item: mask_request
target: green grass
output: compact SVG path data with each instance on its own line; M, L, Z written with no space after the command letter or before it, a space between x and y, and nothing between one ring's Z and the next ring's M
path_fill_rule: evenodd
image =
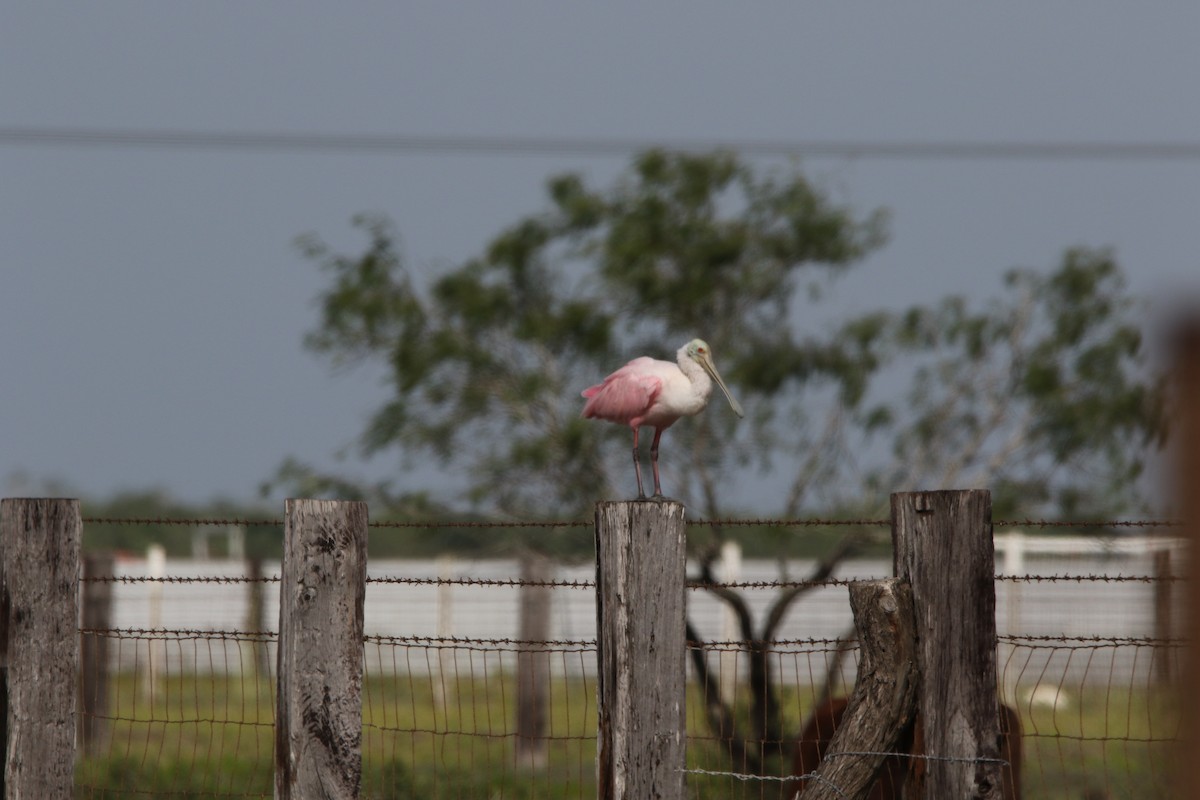
M1179 705L1173 693L1163 689L1109 689L1097 687L1072 696L1070 706L1061 709L1018 707L1024 730L1023 742L1025 763L1023 784L1025 800L1079 800L1087 790L1099 792L1096 796L1116 798L1170 797L1168 787L1173 766L1174 742L1179 726Z
M552 679L547 726L546 768L531 771L515 758L516 683L510 673L483 674L477 664L475 673L439 682L420 674L375 675L364 684L363 798L502 798L513 800L595 797L595 682L556 676ZM152 701L131 674L116 678L110 688L111 733L98 754L80 761L76 797L102 799L164 797L270 797L272 793L273 696L270 683L220 675L173 676L160 683ZM1079 799L1087 789L1105 789L1112 798L1165 797L1172 742L1178 722L1177 705L1165 692L1096 689L1075 696L1069 709L1019 707L1024 727L1024 797L1028 800ZM695 687L690 687L688 767L736 772L704 727ZM690 774L690 798L779 798L779 784ZM805 690L785 692L783 708L787 729L798 730L813 693ZM771 768L780 773L784 761L776 758Z

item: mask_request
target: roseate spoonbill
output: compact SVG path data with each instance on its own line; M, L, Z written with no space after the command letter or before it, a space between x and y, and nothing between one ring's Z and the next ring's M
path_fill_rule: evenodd
M633 457L638 488L638 499L645 499L638 454L639 429L643 426L653 427L655 432L651 448L655 498L662 498L658 466L659 443L663 431L681 417L695 415L706 407L715 381L725 394L735 414L744 417L743 409L733 397L715 367L708 344L701 339L693 339L677 351L677 363L644 357L636 358L608 376L604 381L583 391L582 396L587 399L582 412L583 418L596 418L627 425L633 429Z

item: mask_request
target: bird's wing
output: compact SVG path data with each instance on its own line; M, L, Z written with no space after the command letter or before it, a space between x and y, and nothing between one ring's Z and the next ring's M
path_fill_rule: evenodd
M603 383L590 387L581 394L588 399L581 415L587 418L598 418L620 422L628 422L644 415L653 404L662 388L662 379L657 375L646 371L647 363L653 364L653 359L639 357L607 377Z

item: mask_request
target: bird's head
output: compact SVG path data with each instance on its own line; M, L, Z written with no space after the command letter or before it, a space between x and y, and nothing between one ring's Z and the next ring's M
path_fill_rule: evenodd
M713 361L711 349L705 341L700 339L694 339L682 348L682 355L698 363L723 391L734 412L739 418L744 417L744 412L741 406L734 398L718 372Z

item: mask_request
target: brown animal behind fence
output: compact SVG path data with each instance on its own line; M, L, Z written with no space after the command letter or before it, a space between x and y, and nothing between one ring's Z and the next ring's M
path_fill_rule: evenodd
M789 788L789 797L799 790L802 794L807 784L801 777L815 772L826 754L832 739L847 709L848 698L838 697L829 700L814 710L798 740L794 757L792 772L798 778ZM1000 755L1008 763L1002 770L1002 797L1006 800L1021 800L1021 770L1022 760L1021 723L1016 711L1006 704L1000 704L1000 728L1001 734ZM868 796L870 800L895 800L900 797L910 770L919 776L925 769L925 758L894 754L886 758ZM907 740L900 743L899 747L906 755L925 756L924 739L922 722L919 713Z

